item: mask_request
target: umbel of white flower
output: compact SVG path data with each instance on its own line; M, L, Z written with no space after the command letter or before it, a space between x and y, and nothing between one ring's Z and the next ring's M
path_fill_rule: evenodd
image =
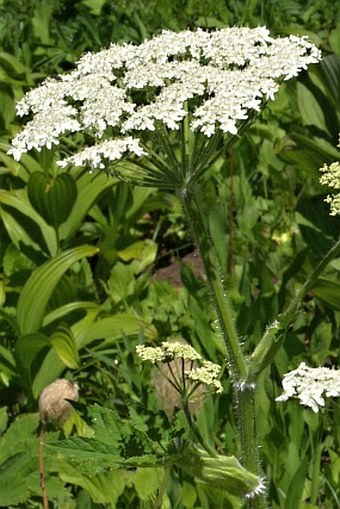
M149 155L154 133L160 130L180 130L183 120L187 118L190 129L210 137L217 131L233 135L237 134L240 126L253 112L257 112L266 101L273 98L281 82L295 76L309 65L320 60L320 51L304 37L292 36L274 39L265 27L253 28L232 27L210 32L204 30L175 32L165 31L140 45L126 44L115 44L97 53L86 53L78 62L73 71L55 78L49 78L35 89L29 91L17 105L17 112L20 116L31 115L31 119L13 141L10 152L17 161L23 153L32 149L51 148L59 143L60 137L68 135L78 151L59 161L62 166L69 164L100 169L124 157ZM86 134L81 140L78 132Z
M329 165L325 164L320 170L323 174L320 178L321 184L327 185L334 190L333 194L328 194L324 201L330 204L330 215L334 216L336 215L340 215L340 161L333 162ZM338 147L340 148L340 133Z
M278 401L286 401L290 398L294 397L298 398L301 404L311 408L314 412L318 412L320 407L325 407L325 398L336 397L340 397L340 370L331 369L326 367L311 368L302 362L297 369L285 374L282 383L284 391L282 395L275 399Z
M181 340L169 342L169 341L162 342L161 346L153 347L149 347L142 345L136 345L136 352L142 361L148 361L153 364L170 363L175 360L191 361L191 367L189 370L188 366L183 365L183 371L180 375L195 383L202 384L212 387L218 394L223 391L222 383L218 380L221 370L220 366L209 361L202 359L201 355L192 347Z

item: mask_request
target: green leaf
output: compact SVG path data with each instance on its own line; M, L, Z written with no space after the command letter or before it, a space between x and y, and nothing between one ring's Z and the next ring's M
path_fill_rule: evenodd
M24 452L21 452L11 457L6 461L0 465L0 498L2 507L6 507L16 505L23 502L29 498L29 488L27 484L27 477L35 471L36 471L37 465L30 455Z
M110 507L116 507L117 500L124 490L126 482L123 471L118 470L101 473L93 476L86 476L77 469L72 469L64 465L60 472L61 479L66 483L71 483L80 486L88 492L95 503L102 504L109 504ZM95 463L95 458L91 461Z
M0 54L0 62L5 69L13 76L13 75L17 77L19 75L25 74L26 70L25 66L16 58L12 55L8 53L1 51Z
M45 335L38 332L33 332L35 333L30 333L19 336L19 337L15 345L15 354L19 364L22 370L22 376L26 378L26 383L31 386L32 380L32 365L37 357L42 351L45 348L50 346L49 340Z
M52 256L56 253L57 247L55 232L46 223L43 219L32 207L27 197L25 190L21 189L20 190L10 191L0 190L0 205L4 205L0 209L0 214L10 238L20 252L23 244L31 247L37 251L41 250L47 252Z
M84 245L64 251L34 270L25 285L22 291L18 302L17 311L17 320L21 334L25 334L36 331L41 327L47 305L53 291L64 273L78 260L86 256L92 256L99 252L98 248L92 246Z
M104 340L100 347L107 346L107 344L124 336L138 336L143 329L145 335L148 340L153 341L158 337L157 332L155 328L145 322L140 318L127 313L123 313L100 319L95 322L90 326L82 345L82 347L97 339L104 339Z
M59 227L63 223L67 220L74 205L77 195L77 187L75 181L71 175L67 173L58 174L54 179L41 172L34 172L31 176L28 182L27 190L29 199L34 208L45 220L49 224L55 228Z
M285 509L299 508L302 498L303 491L306 479L307 469L308 466L306 462L303 462L298 468L294 474L288 490L286 499L285 504Z
M330 134L327 127L325 117L327 113L322 107L320 103L322 98L317 96L322 94L317 87L314 87L314 93L310 90L306 86L299 82L297 84L297 96L299 108L302 119L304 125L311 126L315 126L326 133ZM327 104L326 100L322 101ZM328 103L328 109L330 106Z
M6 407L2 407L1 409L0 407L0 435L2 435L5 430L6 429L8 420L7 409Z
M101 13L102 8L105 3L105 0L83 0L79 3L82 3L88 7L92 15L99 16Z
M148 500L155 495L157 491L161 486L164 474L164 468L137 468L134 477L134 485L139 498L144 501Z
M72 326L71 330L75 340L75 346L78 352L86 345L98 339L103 340L95 349L100 349L115 341L119 340L124 336L132 336L137 337L142 329L145 335L148 339L153 340L157 337L157 332L154 327L150 326L138 317L128 314L118 314L111 317L103 318L95 321L98 314L98 307L94 308L90 307L87 316ZM37 399L44 387L60 376L65 366L55 351L51 350L46 356L43 361L38 372L33 380L32 389L33 396Z
M32 392L34 397L36 398L40 395L42 390L50 383L60 376L65 368L65 365L57 354L55 350L51 349L45 357L34 379L32 386ZM83 344L85 337L90 326L97 316L98 314L98 310L96 306L93 310L90 306L85 317L73 325L71 328L72 334L74 335L77 352ZM57 313L51 312L52 318L59 314ZM87 305L82 308L87 310ZM78 302L73 304L79 304Z
M77 229L90 209L98 198L100 194L107 189L116 185L117 180L113 178L109 178L103 174L98 174L95 178L87 172L79 178L75 178L77 187L77 197L68 218L61 226L59 232L61 239L70 239Z
M50 341L54 350L55 350L61 360L65 365L71 369L76 369L80 367L80 362L74 335L69 327L63 326L59 326L55 332L50 336Z
M137 262L135 270L136 274L142 272L143 270L154 262L157 254L158 247L156 243L148 239L143 240L135 242L126 248L117 252L118 256L124 261L127 262L133 260Z
M315 284L311 289L315 296L322 301L327 305L336 310L340 311L340 282L336 280L320 277Z
M94 302L88 301L77 301L75 302L70 302L52 310L51 312L44 316L43 323L43 327L44 327L55 321L60 319L75 311L79 310L83 311L94 313L95 318L101 309L99 305ZM90 326L87 322L86 327Z

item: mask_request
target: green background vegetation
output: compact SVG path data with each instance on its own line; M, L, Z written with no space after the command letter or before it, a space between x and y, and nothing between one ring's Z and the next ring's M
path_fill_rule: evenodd
M237 327L251 353L264 330L289 303L295 293L339 235L340 219L329 216L328 206L322 201L328 191L318 183L320 165L340 159L336 146L340 129L340 4L331 0L298 1L156 0L111 1L99 0L67 1L3 0L0 4L0 496L0 507L41 508L38 465L38 425L37 400L43 388L60 375L79 381L80 400L71 422L61 431L48 431L46 453L47 486L52 506L59 509L132 508L218 509L243 507L241 499L200 483L178 468L153 467L153 462L170 457L185 434L180 411L172 423L158 410L148 371L137 359L134 348L140 342L156 343L169 337L183 337L208 359L223 365L225 358L202 270L176 197L170 193L134 187L104 175L91 175L77 168L58 170L52 153L46 151L25 155L19 164L6 155L11 139L21 126L15 115L15 102L48 75L68 71L83 52L98 50L112 42L131 41L137 43L163 29L217 28L230 25L267 26L274 35L306 34L323 50L323 62L287 84L233 150L217 161L207 177L202 201L206 208L206 220L219 252L220 262L229 274L227 285L237 312ZM273 509L340 508L340 402L331 400L318 415L294 402L275 404L283 374L303 361L312 366L339 366L340 312L340 259L332 261L306 297L271 366L262 374L256 400L264 472L267 476L270 500ZM228 454L237 454L234 417L227 376L224 395L207 400L197 418L199 428L206 441ZM72 434L77 436L65 442L63 438Z

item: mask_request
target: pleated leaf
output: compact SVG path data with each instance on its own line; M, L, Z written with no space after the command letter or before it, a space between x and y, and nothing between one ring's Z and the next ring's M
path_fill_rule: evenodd
M56 228L66 221L69 216L77 197L77 186L75 181L71 175L67 173L62 173L52 178L41 172L35 172L30 177L27 188L29 200L36 211L44 218L47 223Z
M18 300L17 315L17 320L21 334L25 334L36 331L41 327L42 322L49 299L56 286L64 273L76 262L80 259L86 256L92 256L98 252L98 248L88 245L84 245L64 251L34 270L25 285Z

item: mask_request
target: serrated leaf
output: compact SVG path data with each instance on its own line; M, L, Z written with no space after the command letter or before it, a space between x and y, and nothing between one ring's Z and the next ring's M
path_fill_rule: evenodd
M75 469L64 466L60 472L60 476L64 482L74 484L80 486L88 492L95 503L102 504L108 504L114 508L119 497L124 490L126 482L125 479L124 472L118 470L100 473L93 476L87 476Z
M16 505L25 501L29 496L29 489L27 485L27 477L36 470L37 466L35 461L31 456L24 452L21 452L11 457L6 461L0 465L0 494L1 506L3 507Z
M134 477L134 485L138 495L140 499L145 501L149 499L156 494L162 483L164 472L164 468L137 468Z
M93 422L93 428L96 440L97 440L108 445L112 445L118 449L120 442L131 434L131 431L129 427L118 415L116 411L105 407L93 406L89 413Z

